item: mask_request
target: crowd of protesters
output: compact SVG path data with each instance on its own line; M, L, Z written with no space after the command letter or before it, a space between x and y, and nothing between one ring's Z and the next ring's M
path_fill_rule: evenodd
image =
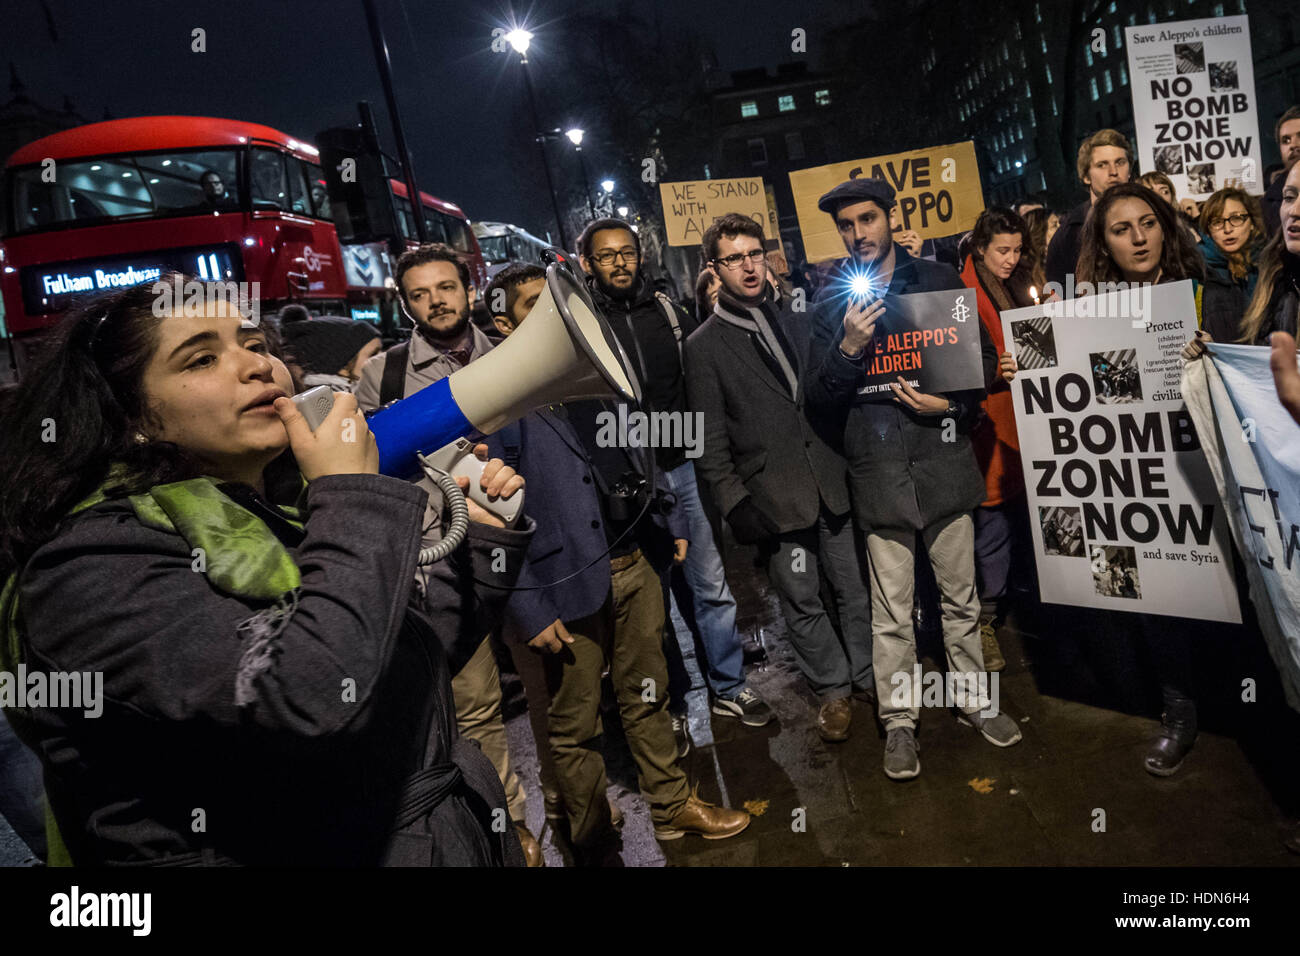
M917 664L917 627L938 622L958 720L993 747L1015 746L1022 732L987 694L987 674L1005 666L997 635L1018 587L1033 576L1027 501L1010 386L1019 370L998 315L1082 282L1194 283L1199 332L1183 353L1191 360L1211 341L1294 346L1300 285L1300 108L1290 109L1274 129L1285 160L1260 201L1235 183L1189 206L1158 173L1136 179L1131 146L1116 130L1097 131L1080 146L1077 171L1089 199L1063 215L1035 203L986 209L968 235L927 242L900 227L893 188L876 178L849 179L819 200L847 255L830 270L796 270L794 287L770 269L763 226L741 215L724 215L704 232L693 309L684 309L650 283L637 230L617 218L590 222L576 249L588 288L636 373L647 412L702 417L701 449L609 447L596 424L616 403L585 401L540 408L479 446L485 493L507 499L527 484L525 518L514 528L470 501L470 534L448 560L420 567L416 553L442 541L449 525L445 495L427 476L413 483L382 476L363 413L410 395L481 359L527 322L548 281L538 265L513 264L477 290L460 255L437 243L403 254L393 276L411 338L385 351L368 323L283 309L275 332L216 304L200 318L156 314L147 286L120 291L66 316L40 366L3 403L6 434L32 436L53 418L60 437L0 463L3 664L105 674L107 709L95 722L54 708L11 709L9 722L43 764L49 858L85 863L543 864L505 732L498 660L511 659L526 689L547 817L583 865L609 862L620 824L600 750L602 680L607 674L657 839L732 837L746 829L750 814L701 800L682 763L692 744L683 707L690 684L670 613L688 622L714 717L758 729L774 711L749 684L722 552L731 540L758 550L826 742L850 739L856 704L884 727L883 773L898 781L920 774L920 700L897 691ZM900 377L887 391L861 393L881 324L905 294L967 289L977 294L982 387L927 395ZM1139 616L1163 696L1162 731L1143 759L1155 776L1177 773L1197 737L1187 621ZM333 412L313 433L287 396L319 384L335 390ZM1283 354L1279 394L1300 415L1299 386ZM866 276L869 293L851 290L847 275ZM202 794L204 827L193 826L196 794ZM470 318L485 309L492 336Z

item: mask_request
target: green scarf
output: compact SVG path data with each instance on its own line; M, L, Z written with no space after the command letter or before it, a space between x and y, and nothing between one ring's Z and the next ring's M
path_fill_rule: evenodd
M190 548L196 565L215 589L246 600L275 603L242 623L238 630L245 643L236 686L236 703L243 704L253 699L252 679L271 664L273 640L295 610L301 574L285 547L262 520L218 490L216 479L207 476L158 486L128 499L139 521L145 526L180 536ZM0 591L0 624L5 630L0 645L0 669L14 672L23 660L17 573L11 574ZM69 866L73 863L46 801L48 866ZM70 510L69 517L107 501L106 489L121 482L124 473L115 465L100 488ZM303 528L301 507L281 507L293 526ZM25 709L11 708L7 714L18 723L29 718Z

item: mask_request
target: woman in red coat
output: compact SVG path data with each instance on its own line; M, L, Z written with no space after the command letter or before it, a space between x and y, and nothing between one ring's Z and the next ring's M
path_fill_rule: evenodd
M974 514L976 562L982 607L980 621L985 663L989 670L1001 670L1005 663L995 636L995 623L1001 614L1012 563L1013 541L1024 541L1025 491L1010 385L1017 367L1004 341L1000 312L1033 304L1027 290L1032 267L1029 228L1022 218L1012 211L994 207L981 214L969 239L970 253L961 275L965 284L976 291L979 317L1001 357L1002 377L991 386L983 405L985 416L972 433L972 444L986 482L986 498Z

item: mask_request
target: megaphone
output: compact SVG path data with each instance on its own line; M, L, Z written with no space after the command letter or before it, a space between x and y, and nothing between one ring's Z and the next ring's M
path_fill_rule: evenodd
M581 280L574 275L564 258L553 255L546 271L546 287L524 322L503 342L484 357L408 397L384 407L369 418L368 425L379 448L381 473L406 479L420 472L419 454L438 449L461 437L489 435L537 408L553 403L594 398L611 398L641 403L641 388L627 356Z

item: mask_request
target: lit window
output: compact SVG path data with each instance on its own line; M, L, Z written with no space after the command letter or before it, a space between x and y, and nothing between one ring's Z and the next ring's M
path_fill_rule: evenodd
M1112 29L1112 33L1114 40L1114 45L1117 50L1122 48L1122 43L1121 28L1119 24L1115 24Z
M754 117L758 115L758 110L756 101L743 101L741 105L741 112L742 118Z
M1042 22L1040 6L1038 3L1035 3L1035 7L1034 9L1036 22L1040 23Z
M1109 94L1113 92L1113 87L1111 75L1109 70L1105 70L1103 74L1104 85L1106 93Z
M1129 81L1125 62L1121 61L1119 67L1120 82L1122 86L1127 86Z
M1084 48L1086 66L1092 67L1094 62L1090 44Z
M1099 91L1095 77L1089 80L1091 100L1095 101L1099 99Z
M1213 13L1215 17L1224 17L1224 5L1221 3L1216 3L1213 9Z
M795 110L795 103L793 95L781 95L778 100L778 107L780 112L786 112Z
M1044 35L1040 34L1040 38L1041 50L1045 55L1048 51L1046 40Z
M814 94L816 106L826 106L830 104L830 92L826 89L818 90Z
M1050 67L1050 64L1045 64L1045 74L1047 83L1050 85L1052 84L1052 75Z

